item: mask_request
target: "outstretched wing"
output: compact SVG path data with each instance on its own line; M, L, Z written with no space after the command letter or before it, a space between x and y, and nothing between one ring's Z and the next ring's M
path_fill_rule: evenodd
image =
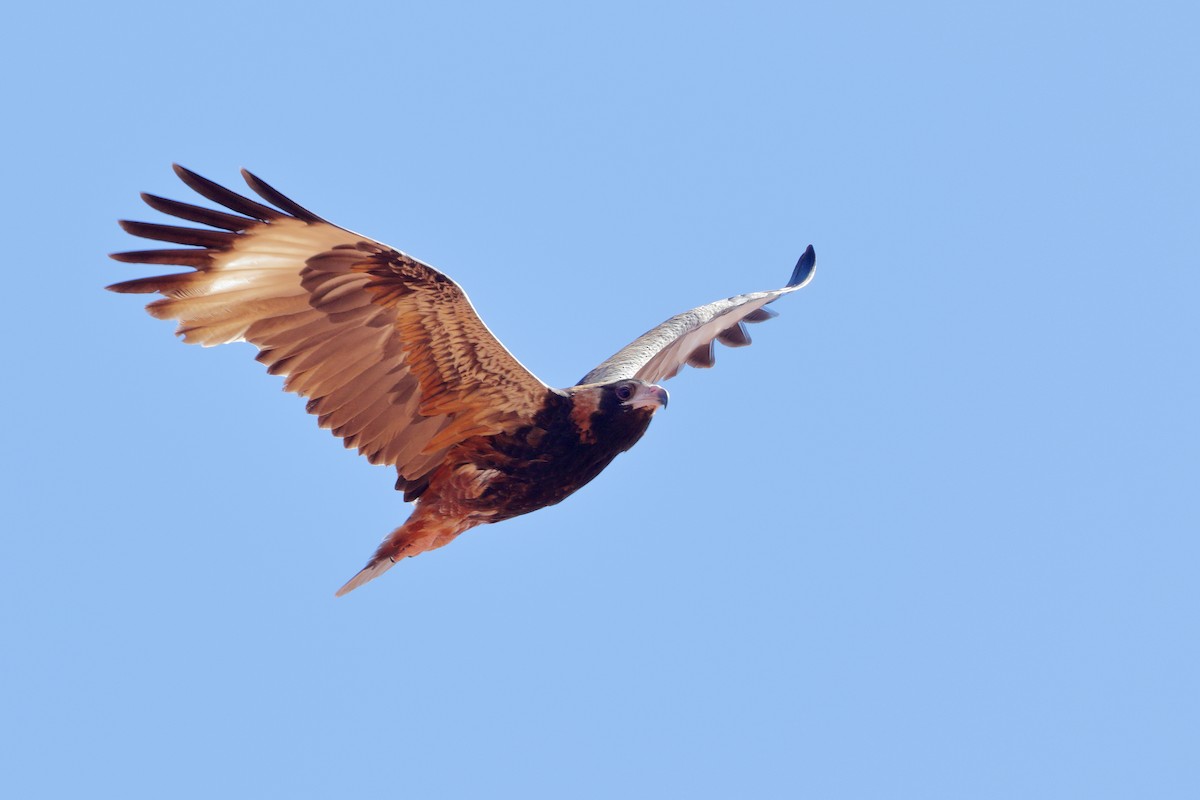
M178 332L186 342L213 345L242 340L255 344L269 372L286 376L284 388L308 398L307 411L373 463L395 465L406 501L419 496L448 448L471 435L497 433L534 416L550 389L522 366L488 330L459 286L433 268L397 250L334 225L309 212L246 171L241 173L251 188L274 208L237 194L177 165L175 171L191 189L235 214L142 194L148 205L167 214L208 227L196 228L122 221L122 227L135 236L195 247L115 253L116 261L189 266L193 271L125 281L107 288L122 293L160 293L164 297L146 306L154 317L180 320Z
M675 376L685 364L702 368L712 367L715 362L714 342L719 341L731 347L749 346L751 340L744 324L761 322L776 316L776 312L764 307L783 295L800 289L810 281L815 271L815 252L811 244L799 259L787 285L782 289L740 295L698 307L669 319L632 342L584 376L579 384L606 383L622 379L637 378L653 384Z

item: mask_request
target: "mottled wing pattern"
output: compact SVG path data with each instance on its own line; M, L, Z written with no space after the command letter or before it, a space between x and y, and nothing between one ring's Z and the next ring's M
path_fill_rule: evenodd
M800 289L810 281L815 271L815 252L811 244L798 261L787 285L777 290L745 294L707 304L675 316L649 331L625 347L584 376L580 384L605 383L634 377L653 384L675 376L685 364L702 368L712 367L715 362L715 342L719 341L728 346L739 347L752 343L744 324L764 321L778 315L766 306L783 295Z
M178 332L186 342L213 345L242 340L259 347L258 357L272 374L286 375L285 388L309 399L307 409L326 427L374 463L395 465L406 500L419 496L448 447L470 436L504 431L532 417L544 402L548 388L517 361L488 330L461 289L445 275L399 251L336 226L305 210L248 172L242 173L250 187L273 207L251 200L178 166L178 177L198 193L234 214L145 194L142 198L156 210L209 227L197 228L137 222L120 223L132 235L193 247L116 253L116 261L191 267L192 271L126 281L109 287L116 292L162 294L146 308L154 317L179 320Z

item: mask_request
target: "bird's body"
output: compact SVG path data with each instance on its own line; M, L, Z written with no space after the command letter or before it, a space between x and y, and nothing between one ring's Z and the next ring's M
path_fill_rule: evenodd
M597 476L616 456L632 447L647 430L656 407L665 404L653 387L629 381L648 398L645 406L626 406L616 399L611 387L593 386L566 393L548 392L546 405L530 422L514 431L472 438L453 448L431 482L431 488L448 474L470 470L470 480L482 490L465 505L474 513L485 516L480 521L496 522L518 516L561 501ZM504 498L503 507L496 506L495 498Z
M240 340L252 342L271 373L286 375L285 388L309 398L307 408L325 426L371 460L397 468L397 489L416 505L408 520L384 540L367 566L337 592L342 595L389 569L398 559L443 546L469 528L515 517L559 502L593 479L618 455L636 444L668 396L655 382L672 376L685 364L712 366L714 340L734 346L750 343L743 324L773 317L764 306L810 279L815 259L809 247L786 288L730 298L681 314L656 327L589 373L579 385L560 390L547 386L526 370L488 331L457 284L439 272L401 252L331 224L307 211L247 172L249 186L278 209L252 201L177 166L176 172L193 189L237 215L144 194L151 207L209 228L190 228L131 222L121 224L134 235L196 247L192 249L147 250L113 255L123 262L188 265L194 272L131 280L109 287L120 292L159 292L164 297L147 307L154 316L178 319L184 340L208 345Z
M342 595L385 571L399 559L442 546L476 525L503 521L558 503L595 478L618 455L633 446L648 428L655 406L622 408L609 386L590 386L566 394L548 390L546 407L537 413L531 423L511 432L473 437L451 448L418 499L413 515L381 544L368 566L338 592ZM642 383L639 388L654 402L662 390Z

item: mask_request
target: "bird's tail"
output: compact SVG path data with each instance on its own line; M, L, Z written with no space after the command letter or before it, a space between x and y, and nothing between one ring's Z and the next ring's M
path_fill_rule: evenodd
M383 574L402 558L415 556L423 552L444 546L477 523L422 514L419 505L417 511L401 526L384 539L366 566L336 592L336 596L342 596Z

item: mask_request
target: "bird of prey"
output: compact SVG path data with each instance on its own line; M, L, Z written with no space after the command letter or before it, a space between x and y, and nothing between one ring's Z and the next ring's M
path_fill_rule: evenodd
M183 341L208 346L243 340L253 344L270 373L285 376L284 389L308 398L307 411L372 463L393 466L398 474L396 489L416 505L406 522L384 539L366 566L337 591L339 597L386 572L399 559L444 546L470 528L515 517L559 502L592 480L618 455L639 441L657 410L667 405L668 393L656 384L677 374L683 366L712 367L715 340L736 348L751 343L745 326L777 315L765 306L805 285L813 275L816 254L809 245L784 288L740 295L694 308L649 330L566 389L551 388L526 369L489 331L458 284L435 269L401 251L323 220L243 169L244 181L270 206L236 193L177 165L174 171L187 186L225 211L143 194L142 199L154 209L203 228L125 221L119 223L131 235L187 246L112 254L121 262L190 267L192 271L128 280L107 287L119 293L161 293L146 309L157 318L178 320Z

